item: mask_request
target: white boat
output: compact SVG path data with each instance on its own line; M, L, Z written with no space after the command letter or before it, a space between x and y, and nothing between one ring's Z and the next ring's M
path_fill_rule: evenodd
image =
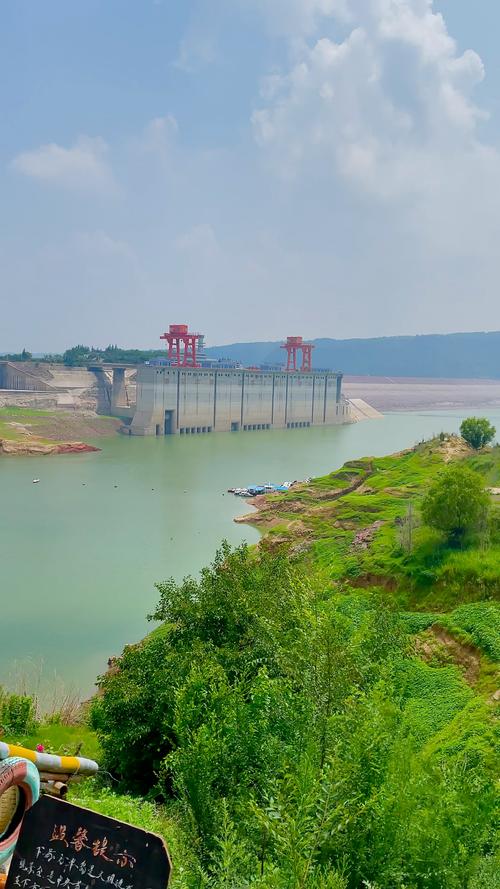
M40 479L38 478L36 478L31 481L33 482L31 483L36 484L40 482Z

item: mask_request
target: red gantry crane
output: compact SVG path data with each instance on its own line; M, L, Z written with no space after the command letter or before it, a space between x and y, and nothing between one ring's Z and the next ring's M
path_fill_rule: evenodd
M168 347L168 357L171 361L173 366L196 368L201 366L197 361L197 350L199 343L204 340L202 334L189 332L188 325L182 324L174 324L169 326L169 332L162 335L159 339L166 340Z
M280 347L287 351L287 362L286 371L291 372L299 370L302 372L310 372L312 369L312 350L315 348L313 344L304 342L302 336L288 336L285 344ZM297 359L299 352L302 352L302 361L299 368Z

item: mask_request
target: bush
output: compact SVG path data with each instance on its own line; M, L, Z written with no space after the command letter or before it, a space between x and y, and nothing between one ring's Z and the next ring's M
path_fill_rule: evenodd
M422 504L422 516L428 526L444 533L451 545L457 545L462 542L466 534L478 529L480 523L486 521L490 502L481 478L477 473L460 464L451 464L435 481L424 498Z
M300 682L304 630L308 622L307 591L300 579L293 574L284 558L264 553L257 559L245 545L233 551L225 543L210 567L203 570L199 581L188 577L179 585L174 580L158 585L160 601L153 618L167 622L139 645L126 648L118 666L100 679L101 694L92 707L91 721L100 736L107 768L134 789L149 790L156 784L163 761L179 744L178 731L185 731L178 717L178 698L196 687L193 670L198 667L206 677L217 675L229 690L244 682L249 686L263 670L269 678L285 677ZM198 705L202 714L212 700L210 683L204 700L202 692Z
M36 704L34 698L27 695L8 693L0 689L0 724L4 732L9 735L20 736L29 734L36 729Z

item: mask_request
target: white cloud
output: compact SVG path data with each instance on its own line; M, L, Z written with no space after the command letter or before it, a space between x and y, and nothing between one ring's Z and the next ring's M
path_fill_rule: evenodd
M141 142L141 148L147 152L164 156L169 153L175 141L179 131L178 123L175 117L171 114L157 117L151 120L146 127Z
M173 61L173 66L189 74L195 73L207 65L211 64L217 60L217 54L214 36L196 29L191 32L181 41L177 58Z
M197 261L210 261L220 256L221 252L214 229L211 225L203 223L193 226L191 229L177 237L174 241L174 247L177 252L187 255Z
M76 190L88 190L107 192L114 190L115 186L113 175L107 160L108 147L105 141L99 137L80 136L72 147L66 148L55 143L51 143L32 150L23 152L16 156L11 163L12 168L18 172L42 182Z
M272 32L296 37L313 33L318 26L322 19L335 16L344 21L348 21L350 17L350 0L239 0L240 4L245 8L259 14Z
M129 244L122 240L114 238L106 232L101 230L77 232L74 236L73 243L78 252L86 256L92 256L105 258L112 257L116 257L124 259L134 259L134 252Z
M448 169L455 169L457 157L481 162L481 148L477 135L477 121L482 115L473 100L473 90L485 75L481 59L471 49L460 56L441 15L432 11L432 0L352 0L349 6L352 23L347 38L338 43L329 37L320 37L302 45L300 57L286 74L272 76L264 85L262 95L264 106L253 114L254 131L259 144L269 149L285 175L295 176L303 166L323 164L330 175L337 175L365 191L387 199L434 189ZM304 0L304 9L310 8L309 0ZM336 13L332 2L330 12Z

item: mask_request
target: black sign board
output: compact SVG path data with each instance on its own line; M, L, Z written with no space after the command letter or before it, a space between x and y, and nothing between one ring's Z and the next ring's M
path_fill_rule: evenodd
M25 815L9 871L6 889L105 889L166 889L171 871L171 863L167 849L162 839L158 836L49 796L43 796Z

